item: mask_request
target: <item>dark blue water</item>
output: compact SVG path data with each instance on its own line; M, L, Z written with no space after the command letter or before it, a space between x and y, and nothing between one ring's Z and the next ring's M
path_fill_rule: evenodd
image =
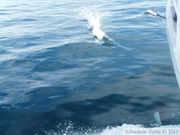
M180 93L175 76L171 60L166 33L166 22L164 19L147 16L143 13L148 9L159 11L161 15L165 15L165 11L166 1L162 0L123 0L119 1L115 0L110 1L92 0L88 1L54 0L39 1L21 0L1 0L0 9L0 116L0 135L32 135L91 134L102 133L105 128L110 126L115 128L125 123L130 124L140 124L148 127L155 123L153 116L154 112L159 111L163 125L180 125ZM87 11L103 17L100 19L101 29L107 36L107 40L100 41L92 35L92 31L88 29L88 22L83 15Z

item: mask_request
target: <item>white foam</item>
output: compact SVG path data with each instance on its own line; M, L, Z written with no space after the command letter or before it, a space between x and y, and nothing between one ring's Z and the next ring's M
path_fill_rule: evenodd
M108 127L106 128L102 131L101 132L92 130L91 129L84 131L79 131L73 132L73 125L72 123L66 126L68 127L64 130L66 131L60 131L60 129L58 129L58 132L52 131L48 132L48 131L44 134L49 135L61 135L59 134L68 135L173 135L179 135L180 133L180 125L172 125L156 127L148 128L143 127L145 126L140 125L126 124L121 125L123 126L112 127Z

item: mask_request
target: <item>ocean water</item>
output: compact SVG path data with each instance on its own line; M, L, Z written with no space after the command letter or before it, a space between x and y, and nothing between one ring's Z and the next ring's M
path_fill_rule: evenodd
M144 12L148 9L158 11L163 17L165 14L166 0L120 0L102 0L77 1L67 0L48 0L44 1L40 0L33 1L27 0L1 0L0 9L0 117L0 135L85 135L111 135L115 134L120 135L124 127L131 127L135 128L139 126L152 128L157 126L154 116L154 112L159 112L161 120L163 126L168 128L168 126L179 127L180 123L180 93L173 68L170 55L166 33L166 23L165 19L145 15Z

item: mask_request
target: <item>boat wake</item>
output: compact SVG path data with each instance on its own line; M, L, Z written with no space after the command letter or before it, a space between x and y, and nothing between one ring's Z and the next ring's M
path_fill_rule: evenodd
M80 131L73 131L73 125L74 124L70 123L69 124L63 132L60 128L57 132L52 130L53 131L47 131L46 130L45 135L61 135L59 134L66 135L161 135L170 135L171 132L174 135L179 135L180 129L180 125L169 125L157 127L149 127L149 128L142 126L144 125L125 124L121 125L122 126L112 127L110 126L100 131L91 129L88 130L88 129Z
M168 135L172 134L175 135L179 135L180 129L180 125L162 125L162 124L159 112L155 112L154 115L154 117L155 123L150 124L149 126L145 126L140 124L128 124L124 123L120 126L114 126L116 127L110 126L109 126L99 129L95 127L93 128L87 128L83 129L83 127L78 130L74 131L75 128L73 122L69 121L64 122L64 124L62 124L58 125L56 130L48 131L45 132L45 135L57 135L61 134L66 135L156 135L154 134L163 135ZM175 118L178 117L180 113L176 113L178 114L173 114L174 119ZM61 126L66 127L62 130Z

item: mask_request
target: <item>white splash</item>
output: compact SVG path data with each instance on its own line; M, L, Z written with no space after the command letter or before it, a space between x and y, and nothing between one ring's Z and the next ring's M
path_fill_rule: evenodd
M92 34L100 40L104 39L102 38L107 36L105 34L101 29L101 22L100 24L101 20L101 19L103 15L101 15L96 12L83 11L81 12L83 16L87 19L89 25L88 28L92 30Z

